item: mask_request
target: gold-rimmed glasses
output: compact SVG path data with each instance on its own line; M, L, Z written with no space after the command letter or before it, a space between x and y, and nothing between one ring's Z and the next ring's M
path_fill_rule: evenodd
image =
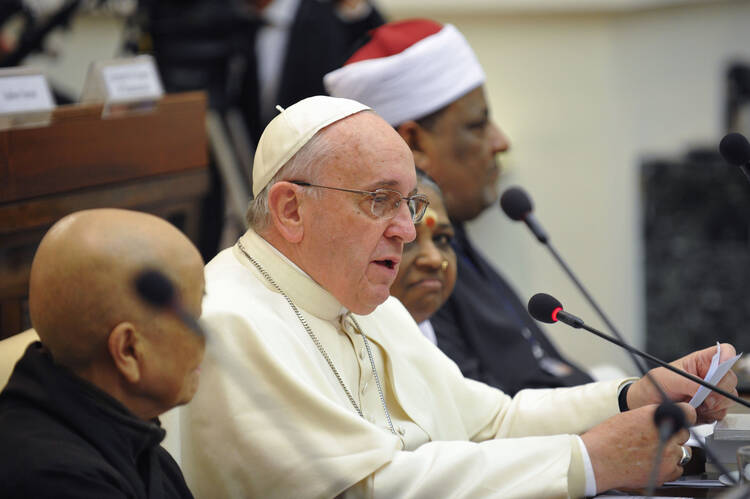
M429 204L428 198L422 194L416 194L409 196L402 196L399 192L388 189L380 188L373 191L366 191L312 184L304 181L291 180L289 182L300 186L321 188L359 194L366 197L370 202L370 210L373 216L388 219L393 218L401 204L402 200L406 201L413 223L417 224L421 221Z

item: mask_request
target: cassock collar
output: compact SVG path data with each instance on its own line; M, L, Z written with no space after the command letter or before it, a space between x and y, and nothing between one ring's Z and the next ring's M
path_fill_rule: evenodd
M238 245L240 242L245 249L264 269L297 306L326 321L337 321L339 316L348 313L347 309L330 293L316 282L293 262L275 248L252 229L248 229L233 248L233 253L242 265L251 269L269 290L277 291L270 284L255 268L242 252Z

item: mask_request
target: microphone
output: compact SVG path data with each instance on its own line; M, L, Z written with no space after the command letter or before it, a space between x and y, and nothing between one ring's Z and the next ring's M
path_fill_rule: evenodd
M750 183L750 144L744 135L737 133L729 133L723 137L719 145L719 151L722 157L731 165L738 166Z
M175 314L180 320L197 334L205 338L207 337L206 331L195 318L184 309L180 303L175 289L170 279L159 270L151 269L146 269L138 274L135 278L133 283L138 296L144 301L153 307L162 310Z
M563 270L613 334L617 340L589 327L579 318L563 311L560 302L547 294L545 298L531 299L529 303L529 311L531 316L543 322L563 321L575 328L582 328L627 350L638 371L651 382L660 395L663 409L655 414L654 422L659 431L659 449L656 454L652 472L646 494L651 496L655 487L661 453L667 438L684 427L684 417L678 419L665 416L679 410L668 397L663 389L647 371L645 364L640 361L636 354L646 358L670 370L686 376L693 381L726 396L734 401L738 401L743 405L750 407L747 403L736 397L705 382L701 379L685 373L654 357L639 351L626 344L623 337L559 254L550 241L546 233L531 212L533 208L532 201L521 187L511 187L505 191L501 197L500 205L504 212L513 220L523 220L541 243L545 245ZM702 444L704 450L722 472L726 473L725 469L708 448Z
M504 192L500 199L500 204L502 209L512 220L519 221L524 221L535 236L541 243L548 244L548 235L538 222L532 213L533 207L531 200L527 195L524 190L519 187L511 187Z
M647 488L647 495L652 496L655 489L661 455L668 439L681 429L686 427L686 422L684 414L680 408L670 400L661 386L657 383L637 360L634 354L646 355L621 341L616 340L586 325L582 319L563 310L562 304L555 298L545 293L538 293L531 297L527 307L530 315L536 320L547 323L563 322L575 328L587 330L622 347L627 349L633 361L643 374L659 392L662 402L657 408L654 414L654 423L658 431L659 442ZM660 360L659 363L669 368L676 369Z
M621 338L615 339L585 324L581 318L564 311L562 305L556 298L544 293L539 293L531 297L528 303L529 314L535 319L547 323L563 322L577 329L584 329L627 350L635 363L640 367L643 374L654 386L658 390L663 401L657 408L654 414L654 421L659 433L659 446L647 489L648 495L652 495L655 486L660 456L664 445L668 438L686 426L685 416L681 409L669 399L662 388L636 360L636 354L703 386L747 407L750 407L749 403L701 379L674 367L667 363L649 354L642 352L627 344ZM731 477L725 468L707 446L701 444L702 448L721 471ZM692 436L694 432L688 428Z
M556 298L544 293L539 293L531 297L528 304L528 311L533 318L542 322L550 323L563 322L576 328L588 331L603 339L621 347L634 354L646 359L730 399L750 409L750 403L713 385L700 378L679 369L649 354L639 350L618 339L609 336L589 326L581 319L564 311L561 304Z
M533 207L531 199L521 187L516 186L506 190L501 197L500 204L504 212L513 220L523 220L532 231L539 241L546 246L552 255L580 292L596 312L608 328L619 340L624 342L624 338L591 296L552 244L547 235L532 213ZM647 368L634 356L630 356L640 374L645 375Z
M531 297L528 303L528 310L531 316L538 321L552 324L558 321L563 322L575 328L582 328L584 324L583 320L578 317L564 311L561 303L555 298L550 295L543 293L538 293Z

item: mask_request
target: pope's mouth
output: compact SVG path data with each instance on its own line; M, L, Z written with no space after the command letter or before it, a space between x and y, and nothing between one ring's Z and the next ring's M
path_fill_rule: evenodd
M379 265L383 266L389 269L394 269L396 265L395 261L390 259L387 259L383 260L376 260L375 263Z

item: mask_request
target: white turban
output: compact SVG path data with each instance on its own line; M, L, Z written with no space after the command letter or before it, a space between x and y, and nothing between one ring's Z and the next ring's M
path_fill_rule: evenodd
M386 24L372 31L370 41L359 49L342 67L327 74L324 78L324 84L330 95L357 100L369 106L392 126L424 117L451 103L484 83L485 75L473 51L464 37L455 27L449 24L443 25L427 20L418 19Z

